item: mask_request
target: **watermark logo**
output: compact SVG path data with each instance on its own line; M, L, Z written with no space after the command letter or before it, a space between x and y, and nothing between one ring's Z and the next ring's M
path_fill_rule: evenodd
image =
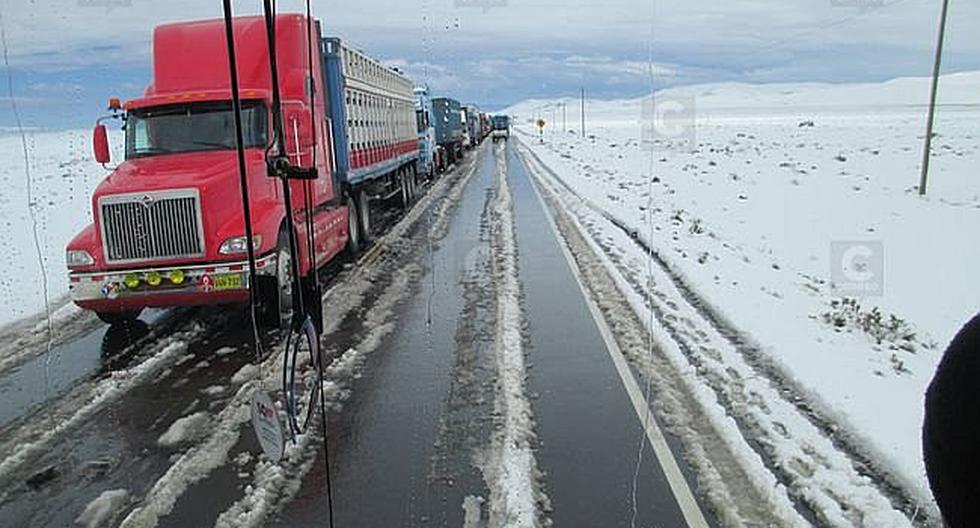
M879 296L883 294L884 288L884 249L882 241L832 241L830 248L831 278L834 290L844 295L851 296Z
M77 6L84 8L102 8L109 10L115 8L132 7L132 0L77 0Z
M830 0L830 4L832 7L849 8L856 9L860 13L864 13L876 9L884 7L887 5L886 0Z
M696 145L696 106L694 97L682 97L653 95L644 99L641 106L642 140L657 150L693 150Z
M509 0L454 0L454 6L458 8L479 8L486 12L492 8L506 7Z

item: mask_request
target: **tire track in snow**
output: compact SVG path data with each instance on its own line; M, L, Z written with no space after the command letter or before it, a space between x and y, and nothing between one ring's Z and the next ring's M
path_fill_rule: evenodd
M854 432L843 429L831 418L835 413L805 389L796 384L761 350L761 346L751 337L742 332L709 302L703 298L689 285L687 280L670 265L644 235L631 227L625 222L579 193L543 162L539 156L529 148L526 153L566 192L631 238L634 244L650 257L667 276L687 303L694 308L727 340L744 356L746 362L761 375L767 377L786 399L791 400L801 414L809 419L836 447L850 458L859 473L869 476L896 507L913 518L939 515L932 504L931 496L918 494L887 470L876 463L874 454L869 452L863 447L867 442ZM932 519L932 523L938 523L938 519Z
M565 244L574 257L591 296L598 305L618 344L621 352L651 385L650 404L672 435L682 440L685 458L695 471L698 488L722 526L743 527L774 526L804 526L808 524L795 509L783 487L769 471L758 470L762 464L757 454L735 430L736 426L717 402L714 393L706 386L689 383L694 368L685 363L680 364L659 346L649 355L649 332L645 316L635 309L621 292L629 286L603 258L601 251L566 205L560 203L557 191L535 174L535 170L525 158L525 164L553 214L561 234L560 243Z
M603 253L626 284L628 297L638 313L653 309L657 319L655 333L695 368L697 381L711 387L719 401L736 421L740 433L761 456L767 469L787 486L794 501L824 525L908 526L916 516L915 503L882 477L869 470L869 465L842 445L829 422L821 422L812 409L771 365L761 363L759 350L722 319L679 278L639 234L611 215L579 195L525 147L526 159L535 163L539 180L546 176L555 182L553 191L563 195L565 206L575 211L588 231L595 250ZM625 262L630 256L627 247L637 245L658 264L650 296L643 287L644 277ZM597 242L611 235L608 231L595 230L596 221L611 222L620 233L612 232L615 241Z

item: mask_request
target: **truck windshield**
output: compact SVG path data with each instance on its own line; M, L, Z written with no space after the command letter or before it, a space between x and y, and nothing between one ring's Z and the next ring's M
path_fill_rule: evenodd
M163 154L235 148L234 119L231 102L226 101L159 106L129 111L126 129L126 159ZM262 101L242 101L242 110L244 142L246 148L261 147L267 145L267 112Z

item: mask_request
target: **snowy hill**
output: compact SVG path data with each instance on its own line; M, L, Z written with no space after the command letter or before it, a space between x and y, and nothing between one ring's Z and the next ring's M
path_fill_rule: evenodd
M694 98L697 114L724 114L730 112L764 111L777 113L806 111L878 111L907 107L924 108L928 103L930 78L925 77L895 79L880 83L841 84L819 83L797 83L753 84L729 82L683 86L658 91L656 96L662 100ZM941 107L980 106L980 71L944 74L940 80L937 102ZM641 120L643 98L623 100L587 100L587 119L600 121ZM549 113L538 109L562 101L566 103L569 128L577 128L579 121L579 101L576 97L550 100L534 99L523 101L501 111L522 119L538 114L548 117Z

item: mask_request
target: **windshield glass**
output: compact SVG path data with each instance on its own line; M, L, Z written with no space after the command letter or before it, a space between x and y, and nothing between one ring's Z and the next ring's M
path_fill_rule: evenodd
M235 148L234 117L230 102L223 101L161 106L138 109L129 112L126 127L126 159L163 154ZM246 148L264 147L267 142L267 113L264 105L259 101L242 101L242 114L244 142Z
M0 458L0 527L161 528L449 527L454 528L980 528L980 21L980 0L358 0L354 4L309 0L0 0Z

